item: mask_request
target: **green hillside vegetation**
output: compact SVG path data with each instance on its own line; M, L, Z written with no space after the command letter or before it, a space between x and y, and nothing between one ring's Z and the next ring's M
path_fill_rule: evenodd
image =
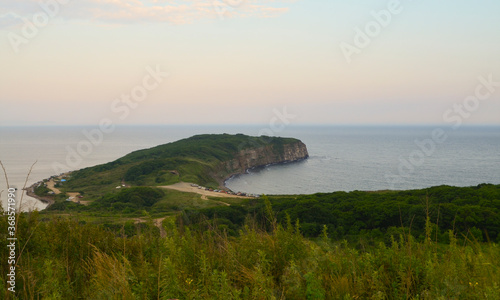
M279 222L285 222L289 217L292 222L300 220L302 234L308 237L316 237L321 235L324 226L327 227L330 237L355 241L362 237L371 240L378 240L405 233L410 233L419 240L423 240L427 224L427 216L433 220L434 241L449 242L448 230L471 235L478 241L491 241L500 242L500 185L482 184L475 187L459 187L441 186L418 190L398 191L366 192L357 191L349 192L320 193L311 195L273 196L269 198ZM205 218L216 220L231 229L230 233L236 234L242 227L246 216L251 215L261 222L265 220L265 204L262 199L248 200L239 206L205 208L207 209L186 210L183 217L195 226L199 224L206 224Z
M175 215L185 210L194 209L202 209L206 208L240 204L245 199L237 198L225 198L221 199L210 197L206 199L202 199L200 194L189 193L166 189L162 189L153 187L130 187L107 193L87 205L78 204L73 202L61 200L48 207L42 214L48 214L53 215L69 213L77 213L80 217L84 216L91 219L99 219L103 217L118 217L128 218L141 217L146 214L153 216Z
M83 169L72 173L68 181L61 186L62 191L84 192L86 200L95 200L107 193L115 192L115 187L121 185L124 180L128 185L139 186L149 186L168 185L181 181L194 183L209 187L219 187L219 181L214 177L225 178L230 175L216 168L220 163L232 159L240 150L269 146L279 152L285 144L293 143L299 141L292 138L262 137L252 137L241 134L234 135L224 134L206 134L192 137L152 148L133 152L121 158L109 163Z
M34 212L20 214L18 221L18 254L16 294L6 293L7 251L0 251L0 286L5 299L498 299L500 295L500 253L497 243L480 243L472 232L447 231L447 242L436 242L434 228L437 220L427 215L413 217L413 223L426 223L422 242L403 227L399 232L387 232L384 239L370 243L352 243L335 237L325 226L317 239L304 237L300 220L294 223L288 218L283 222L279 222L281 210L270 203L278 203L277 198L270 201L263 198L264 215L259 218L247 214L241 221L237 215L232 222L243 224L232 237L216 218L200 220L196 226L185 224L185 215L167 218L162 222L164 236L150 217L146 223L136 224L126 220L116 226L103 226L82 221L77 215L67 214L56 216ZM7 217L0 219L0 247L6 249ZM373 214L366 214L366 222L376 222L376 209ZM228 212L227 217L243 209L236 207ZM449 189L457 195L465 195L461 189ZM487 187L498 192L499 186ZM135 197L133 191L123 196ZM321 211L323 215L328 216L328 211ZM153 193L150 199L160 196Z

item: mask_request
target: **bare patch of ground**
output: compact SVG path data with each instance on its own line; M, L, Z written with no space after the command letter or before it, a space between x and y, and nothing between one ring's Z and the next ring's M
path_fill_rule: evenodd
M163 220L167 217L162 217L164 218L158 218L153 220L153 224L157 227L159 228L161 237L166 237L167 234L162 224ZM139 218L135 218L133 219L135 224L141 223L145 223L146 221L145 219Z
M204 200L208 200L207 196L208 197L232 198L238 198L249 199L253 197L241 196L233 195L222 193L212 191L208 191L204 189L199 189L198 187L192 186L191 187L191 183L182 182L171 185L165 186L160 186L160 188L170 189L179 191L184 192L196 193L202 195L202 199Z
M51 178L47 183L47 187L51 190L56 194L60 194L61 192L60 190L55 187L55 182L53 178Z

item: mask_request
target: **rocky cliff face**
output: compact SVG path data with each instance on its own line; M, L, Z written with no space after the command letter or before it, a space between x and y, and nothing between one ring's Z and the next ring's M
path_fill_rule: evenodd
M224 180L231 176L244 173L246 170L257 167L273 164L296 161L308 158L309 157L306 145L300 141L292 143L286 144L279 146L270 144L262 147L247 149L239 151L235 158L231 160L223 162L219 168L218 179L222 185Z

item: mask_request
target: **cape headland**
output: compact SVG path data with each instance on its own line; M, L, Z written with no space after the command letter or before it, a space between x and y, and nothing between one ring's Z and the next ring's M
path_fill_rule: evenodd
M286 143L281 143L281 141L277 141L277 143L270 143L267 145L259 146L252 148L243 149L236 153L233 159L222 162L217 168L221 170L218 177L216 177L220 186L224 185L225 180L233 176L245 173L247 170L264 166L298 161L309 158L309 156L307 148L305 144L299 140L292 141L291 140Z
M174 184L180 182L188 182L215 189L227 189L224 185L225 180L235 175L244 173L249 169L275 164L299 161L309 157L306 145L301 141L294 138L272 137L266 136L254 137L241 134L232 135L228 134L202 134L170 143L161 145L151 148L136 151L109 163L74 171L68 177L63 186L63 190L78 192L84 196L86 200L96 200L104 194L127 186L162 186Z

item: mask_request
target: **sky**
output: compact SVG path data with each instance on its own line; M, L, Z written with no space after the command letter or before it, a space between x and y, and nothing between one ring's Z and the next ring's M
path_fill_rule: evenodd
M294 124L479 124L500 125L500 0L467 1L355 0L351 1L319 0L1 0L0 12L0 126L35 125L94 125L108 119L115 124L263 124L274 120Z

